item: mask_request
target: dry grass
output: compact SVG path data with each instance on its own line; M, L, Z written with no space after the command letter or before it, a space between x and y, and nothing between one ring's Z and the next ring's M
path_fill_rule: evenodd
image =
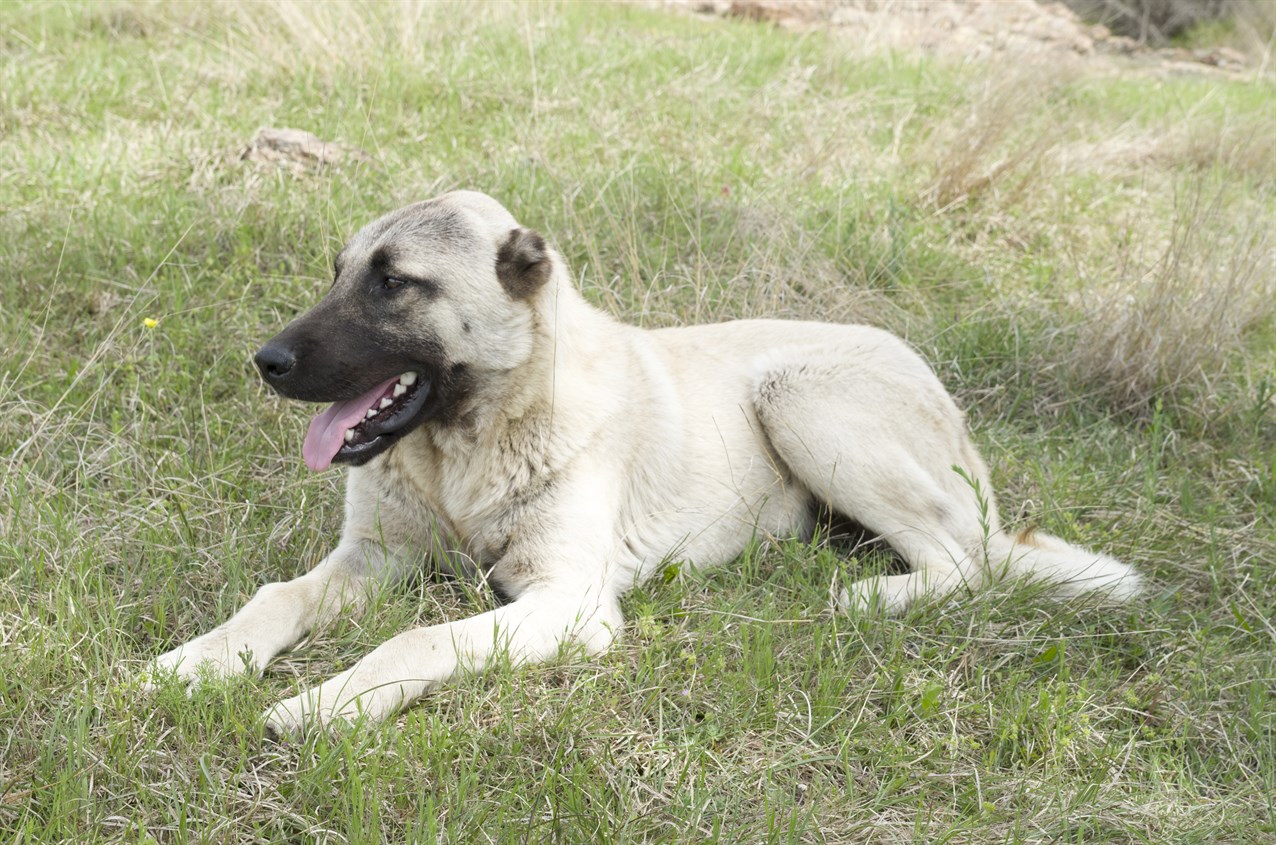
M1041 169L1049 153L1065 139L1062 122L1041 107L1065 86L1072 72L1029 66L1024 69L978 79L963 108L937 124L917 151L917 164L929 164L930 178L920 198L940 215L959 210L984 200L993 207L1007 208L1021 202L1027 192L1035 192L1044 176Z
M1105 284L1088 284L1075 303L1084 319L1065 346L1066 365L1080 383L1094 389L1121 410L1148 409L1158 397L1216 406L1219 384L1247 350L1253 329L1271 330L1276 308L1276 236L1261 215L1247 221L1230 220L1221 210L1223 201L1219 193L1209 196L1200 180L1193 180L1176 198L1166 245L1150 255L1145 241L1122 237ZM1270 358L1260 353L1256 363L1261 367L1269 366Z
M1037 381L1054 379L1056 398L1080 392L1122 413L1145 412L1157 401L1207 412L1238 397L1231 384L1256 385L1275 361L1270 351L1276 300L1276 216L1265 197L1276 182L1276 140L1257 114L1210 108L1208 99L1186 106L1183 118L1174 121L1112 120L1112 114L1065 107L1078 91L1098 91L1094 78L1075 67L1062 73L1029 66L971 80L958 102L905 159L920 174L918 198L949 230L948 248L986 270L992 298L986 303L992 320L1005 321L1008 312L1034 312L1047 340L1022 359L1034 361ZM1051 268L1048 283L1022 276L1053 256L1068 256L1072 266ZM1274 103L1269 81L1257 81L1258 102Z

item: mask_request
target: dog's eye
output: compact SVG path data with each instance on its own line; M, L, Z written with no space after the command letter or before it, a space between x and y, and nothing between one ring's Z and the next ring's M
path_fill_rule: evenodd
M404 279L395 277L386 277L383 283L383 288L391 290L396 289L408 283Z

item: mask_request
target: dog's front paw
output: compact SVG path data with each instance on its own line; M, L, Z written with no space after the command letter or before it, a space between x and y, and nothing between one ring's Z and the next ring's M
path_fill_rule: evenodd
M322 725L322 715L318 713L314 702L307 694L303 694L279 702L269 709L264 715L266 737L276 742L301 739L309 729L315 727L314 720L319 719Z
M348 697L339 702L335 693L326 691L324 684L277 703L264 714L266 737L276 741L292 739L297 741L310 732L334 730L354 722L362 713L359 699Z
M168 677L175 677L189 686L203 680L227 678L244 674L256 674L259 670L250 651L233 649L227 637L215 631L177 647L157 657L139 676L139 680L144 689L153 690Z
M406 694L403 685L397 682L386 682L362 664L298 695L280 702L264 714L266 734L273 739L300 738L309 732L320 730L334 730L358 721L379 722L393 715L404 705Z

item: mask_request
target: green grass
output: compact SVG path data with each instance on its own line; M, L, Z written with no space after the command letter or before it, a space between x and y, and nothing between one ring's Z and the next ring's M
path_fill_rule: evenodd
M220 6L0 4L0 755L0 840L16 842L1276 842L1276 327L1273 323L1276 199L1273 81L972 64L859 51L837 38L604 5ZM395 632L476 612L492 600L469 585L424 578L275 663L263 677L145 696L127 681L149 658L225 619L263 582L297 576L321 558L341 525L340 474L307 474L299 459L306 409L271 398L251 371L251 351L325 289L332 257L348 233L383 211L457 186L487 190L563 249L590 301L644 326L757 315L870 321L904 333L961 399L991 466L1005 513L1134 562L1155 582L1147 601L1119 611L1056 604L1028 590L915 609L899 620L829 614L829 584L896 565L884 551L766 539L726 570L698 574L683 561L626 598L626 636L607 656L460 679L383 727L282 746L263 741L259 714L270 704L345 667ZM373 163L294 175L238 158L260 126L295 126L367 149ZM1112 325L1129 326L1136 372L1104 358Z

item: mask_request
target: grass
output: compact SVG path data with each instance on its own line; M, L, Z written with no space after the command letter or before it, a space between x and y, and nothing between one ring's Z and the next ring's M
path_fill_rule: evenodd
M1276 341L1273 281L1276 170L1273 81L969 63L861 51L835 38L602 5L169 5L132 1L112 4L12 3L0 6L0 632L0 840L15 842L1276 842ZM764 538L732 568L701 574L682 561L626 599L626 637L606 656L462 679L381 728L283 746L263 741L259 714L272 702L345 667L396 631L471 614L492 600L468 585L425 577L274 664L263 677L146 697L126 679L149 658L226 618L263 582L299 575L322 557L341 523L340 474L306 474L298 457L306 410L271 398L250 370L254 347L320 294L342 239L374 215L462 185L491 192L562 248L592 302L649 326L757 315L870 321L899 331L924 352L969 412L1008 514L1134 562L1156 583L1147 601L1120 611L1056 604L1028 590L915 609L899 620L829 614L829 584L893 565L882 550ZM373 163L297 174L238 159L259 126L297 126L368 150Z

